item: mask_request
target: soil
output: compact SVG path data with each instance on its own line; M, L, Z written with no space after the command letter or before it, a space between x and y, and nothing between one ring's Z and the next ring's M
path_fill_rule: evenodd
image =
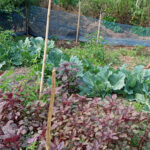
M27 68L21 67L23 68L18 68L14 69L13 73L8 77L9 80L13 80L11 81L14 82L16 78L16 77L24 75L27 75L29 73L29 69ZM0 84L4 79L2 79L2 76L6 74L7 72L6 70L5 73L4 71L2 75L1 73L0 80ZM6 80L7 79L5 79L5 80Z
M80 43L77 43L74 41L61 40L57 40L55 44L57 45L55 46L60 48L67 49L65 48L69 49L72 49L74 47L79 46Z
M0 76L2 76L4 72L0 72Z

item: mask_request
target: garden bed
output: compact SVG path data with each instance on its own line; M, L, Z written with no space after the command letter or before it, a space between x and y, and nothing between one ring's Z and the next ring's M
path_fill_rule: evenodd
M24 149L41 150L45 148L45 135L47 118L50 96L51 74L53 68L55 67L57 71L57 84L55 102L52 123L52 150L86 150L123 149L131 149L148 150L150 147L149 143L150 141L150 120L149 116L150 108L149 98L150 76L150 70L143 67L148 64L149 60L145 52L143 56L143 48L136 47L129 50L122 48L118 48L114 50L110 47L102 45L97 45L92 42L75 45L67 41L56 42L62 49L55 48L54 41L48 41L48 49L44 82L44 91L42 101L38 99L39 89L39 84L41 72L44 41L42 38L27 38L14 44L8 43L8 48L9 60L3 52L0 56L5 62L2 67L3 73L0 77L0 117L1 121L0 128L0 149L18 149L16 150ZM122 64L127 62L127 68ZM137 66L137 63L145 65L143 66ZM3 41L6 47L5 41Z

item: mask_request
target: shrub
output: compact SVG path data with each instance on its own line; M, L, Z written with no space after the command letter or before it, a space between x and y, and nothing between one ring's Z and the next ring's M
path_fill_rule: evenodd
M11 48L14 44L13 43L14 41L12 36L13 34L14 33L8 30L4 31L3 32L0 28L0 69L4 67L6 66L4 65L9 65L11 60L10 59Z
M126 24L141 25L146 26L149 24L148 21L150 16L148 12L149 8L149 1L138 1L138 3L137 4L137 0L125 0L127 1L121 0L117 0L119 1L113 0L106 0L108 1L102 0L82 0L82 10L83 14L96 17L98 18L99 16L100 11L104 13L105 15L104 19L105 18L108 21L110 21L110 18L115 18L116 20L116 22ZM116 30L122 30L117 27L118 29ZM114 28L113 26L112 28ZM127 9L124 9L125 8Z
M72 55L76 56L82 60L85 59L87 60L91 63L97 66L98 65L102 65L106 63L110 63L106 61L107 57L106 51L107 51L103 44L98 44L97 46L96 41L96 40L91 39L93 40L88 42L85 45L77 47L70 49L66 49L65 51L68 55L72 56Z
M62 6L67 9L71 7L69 6L76 6L78 4L78 0L58 0L58 3Z

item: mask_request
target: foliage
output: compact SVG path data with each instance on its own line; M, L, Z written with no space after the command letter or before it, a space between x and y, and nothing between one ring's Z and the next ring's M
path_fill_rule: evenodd
M102 43L103 39L101 36L101 42L100 44L96 44L95 39L96 38L93 38L83 45L81 47L81 45L77 47L75 47L71 49L66 49L64 50L66 54L67 53L70 56L76 56L80 59L82 60L86 59L87 61L91 63L95 66L110 64L110 63L114 64L118 64L119 62L118 55L120 54L113 52L115 51L109 51L109 53Z
M132 72L125 70L125 69L124 65L121 69L121 73L122 71L126 76L126 85L124 89L124 93L128 98L132 99L133 95L134 93L134 95L138 93L140 94L144 94L148 96L150 96L150 92L149 94L150 88L149 90L150 86L150 69L146 70L145 70L143 66L139 66L135 67L133 71Z
M122 26L114 22L111 22L103 21L103 25L107 28L115 32L116 33L122 33L123 31L122 27L120 27Z
M28 5L35 4L37 0L12 0L14 1L8 0L0 0L0 9L4 11L6 12L4 13L13 13L11 12L16 11L16 8L20 8L18 7Z
M105 95L110 94L114 91L121 90L125 85L125 79L126 75L119 71L118 72L114 72L113 70L108 67L110 66L105 66L104 68L100 67L97 67L97 73L92 73L89 71L85 72L82 79L82 83L83 83L80 87L80 94L82 95L86 94L91 97L92 95L92 97L96 96L100 96L105 97Z
M65 142L65 148L72 149L75 147L79 149L86 149L90 150L95 149L100 149L104 147L107 149L114 149L118 148L118 149L127 148L131 148L131 145L129 144L134 136L136 136L139 138L138 143L138 147L139 149L143 146L141 145L149 141L148 134L149 127L148 126L145 128L142 124L143 121L148 119L144 113L137 113L133 108L124 106L120 101L116 99L116 95L113 95L112 99L106 96L107 101L103 102L98 98L90 99L83 96L73 95L68 99L62 102L63 103L58 103L54 110L54 116L52 130L53 128L53 139L54 143L58 141L61 142L61 141ZM140 131L140 125L144 130Z
M132 28L131 26L131 32L136 34L140 36L150 36L150 28L146 28L137 26L133 26Z
M133 71L130 71L126 70L124 66L119 70L119 69L116 71L110 68L108 66L103 67L105 68L99 67L98 66L96 72L93 73L89 71L85 72L81 80L82 81L82 85L80 85L80 94L83 95L87 94L88 96L92 97L97 96L101 96L103 97L108 94L117 93L123 95L128 99L131 100L135 100L139 101L137 98L137 94L139 94L143 96L139 99L144 102L143 103L141 103L145 105L146 111L150 111L150 100L149 102L150 95L149 90L150 92L150 70L144 70L144 68L143 66L139 66L135 67ZM146 101L145 99L145 95L148 97Z
M106 21L110 21L110 18L115 18L116 20L116 22L124 24L129 24L146 26L150 23L148 21L150 17L149 10L148 12L150 5L150 1L148 0L139 1L135 0L106 0L108 1L104 0L82 0L82 10L83 14L96 17L98 18L99 16L100 10L103 14L104 12L104 19L106 19ZM111 22L113 21L114 22L112 19Z
M70 95L77 92L78 90L77 88L80 82L79 83L78 73L79 69L76 63L63 62L62 65L61 63L59 68L57 68L58 73L57 78L60 82L61 80L61 86L63 90L62 89L62 93L66 93L66 92Z
M78 4L78 0L57 0L56 4L57 3L60 4L62 6L67 9L71 7L69 6L76 6Z
M100 148L100 146L106 146L106 148L120 147L123 143L124 147L131 147L130 142L131 144L132 137L137 136L139 140L138 141L138 147L139 149L145 145L146 145L149 139L148 135L149 131L149 120L148 116L144 113L138 113L132 108L124 105L120 103L120 101L116 99L116 95L113 95L112 99L106 96L107 101L103 102L100 98L87 98L83 96L73 95L69 98L59 95L57 98L54 108L53 120L52 129L52 150L61 150L66 147L70 149L74 148L91 149ZM27 149L35 147L35 148L40 150L45 147L45 139L46 123L48 111L48 104L41 101L36 101L31 103L27 105L24 105L24 96L21 94L23 90L21 86L16 89L12 89L12 91L4 93L0 90L0 117L1 121L0 128L0 148L3 149L9 148L20 149ZM81 126L86 126L82 129Z
M11 52L11 49L13 45L13 36L12 38L13 33L12 32L8 30L4 31L0 30L0 68L1 70L4 66L5 65L10 63L10 58L8 57Z
M2 41L0 49L0 60L2 61L3 65L0 69L4 69L9 67L12 66L31 66L31 65L39 63L42 59L44 46L44 41L43 39L39 37L35 38L26 38L25 41L21 40L16 43L12 42L13 40L13 39L10 34L11 32L4 31L3 34L5 36L0 36L2 38L4 38L0 40ZM52 47L53 49L54 47L54 43L53 41L49 41L48 44L48 53ZM6 63L3 63L4 62Z
M4 72L6 73L1 76L0 77L0 89L3 91L9 91L11 89L10 84L11 84L11 80L8 78L13 74L13 70L8 70L10 71Z

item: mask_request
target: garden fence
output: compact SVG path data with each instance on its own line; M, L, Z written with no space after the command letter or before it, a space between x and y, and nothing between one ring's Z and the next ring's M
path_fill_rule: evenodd
M134 26L110 22L103 20L101 22L101 27L100 34L104 39L104 44L118 45L129 46L134 46L138 45L145 46L150 46L150 28L147 28L139 26ZM52 10L50 20L49 38L54 37L65 40L75 40L76 38L76 32L77 26L78 14L74 14L66 12L56 10ZM43 37L45 36L46 24L47 10L48 9L39 7L33 6L29 8L28 13L28 31L29 35L35 36L39 36ZM16 13L11 13L11 17L5 14L7 13L0 11L0 26L4 28L5 29L10 29L17 33L18 34L25 34L26 32L26 18ZM94 33L96 33L98 28L98 20L94 18L83 16L81 16L80 24L79 37L79 41L86 41L90 38L94 36Z

